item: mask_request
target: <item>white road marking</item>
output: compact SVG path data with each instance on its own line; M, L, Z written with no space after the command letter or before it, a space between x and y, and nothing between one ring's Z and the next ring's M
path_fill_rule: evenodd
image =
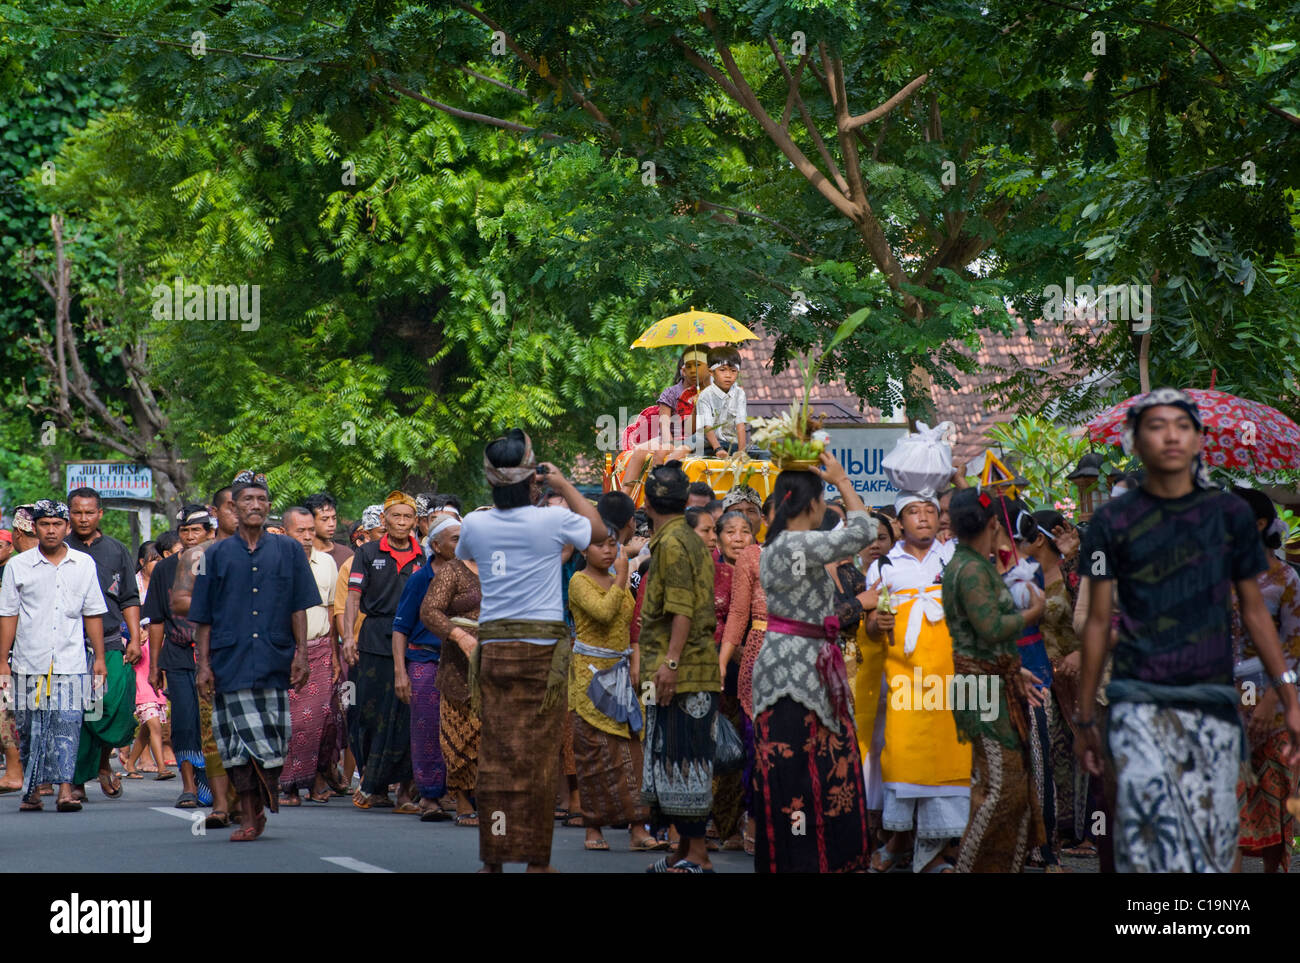
M392 873L393 871L354 859L350 857L322 857L322 860L357 872L366 873Z
M195 821L195 813L206 818L206 814L201 810L179 810L172 807L149 807L154 811L179 818L191 823Z

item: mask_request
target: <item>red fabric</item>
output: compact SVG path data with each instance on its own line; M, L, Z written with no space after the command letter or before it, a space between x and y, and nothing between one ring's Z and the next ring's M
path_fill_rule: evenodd
M423 554L415 539L408 536L408 550L400 552L392 548L389 542L387 533L380 539L380 550L386 552L396 561L399 571L411 560Z

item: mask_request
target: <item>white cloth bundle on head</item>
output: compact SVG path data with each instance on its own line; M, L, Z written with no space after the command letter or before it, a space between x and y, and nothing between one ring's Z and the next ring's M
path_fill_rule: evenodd
M917 431L902 438L881 463L882 470L890 482L902 492L918 492L925 489L936 491L947 486L953 474L952 450L945 438L953 429L952 422L943 422L932 428L921 422L917 422Z

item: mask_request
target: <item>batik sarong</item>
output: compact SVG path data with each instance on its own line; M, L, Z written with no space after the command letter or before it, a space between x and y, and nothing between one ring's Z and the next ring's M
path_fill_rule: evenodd
M74 781L83 721L83 708L90 701L91 679L90 675L58 674L49 676L14 675L15 707L14 711L20 749L20 760L24 772L23 797L33 794L40 785L70 783Z
M1297 822L1285 806L1287 798L1296 794L1300 779L1300 766L1288 766L1285 761L1290 742L1287 731L1273 732L1252 747L1250 766L1254 778L1252 784L1242 780L1237 788L1240 814L1240 847L1246 855L1256 856L1273 847L1281 846L1285 854L1280 865L1283 872L1289 872L1290 857L1300 850Z
M224 767L233 787L240 795L257 794L270 811L278 812L279 782L291 736L291 716L287 690L266 688L240 690L229 693L216 693L213 700L212 717L213 732Z
M436 684L439 692L440 746L447 770L447 785L449 789L473 793L477 782L479 747L481 724L479 718L471 709L468 679L469 659L457 644L447 644L442 649Z
M707 819L713 805L712 780L716 746L714 727L720 696L718 692L690 692L676 695L668 706L648 705L644 736L644 749L641 792L643 799L651 805L652 816L657 824L663 816L672 821L681 837L698 838L705 836Z
M171 708L171 746L178 764L188 763L193 767L197 783L199 800L204 805L210 805L213 801L210 787L207 780L200 702L195 681L195 670L166 670L166 692ZM207 703L208 727L210 732L210 703Z
M11 750L19 750L19 743L17 725L12 711L8 708L0 708L0 752L6 753Z
M639 738L620 737L600 730L575 713L573 722L574 744L578 787L584 824L588 828L626 824L643 824L649 820L649 810L640 796L640 784L643 756Z
M1108 745L1116 768L1117 794L1114 818L1114 853L1116 872L1231 872L1238 843L1239 818L1236 793L1243 739L1239 723L1204 711L1143 702L1111 702L1108 723Z
M129 746L133 743L137 724L135 718L135 669L125 664L122 651L108 651L104 656L106 675L102 697L102 706L97 705L95 711L87 712L83 719L83 729L79 743L74 783L79 785L97 779L104 751Z
M755 871L761 873L790 872L817 873L866 871L870 855L863 773L851 708L845 706L837 713L840 734L823 724L817 714L787 696L755 718Z
M549 866L554 822L553 807L560 760L566 700L546 698L555 655L552 646L518 641L494 641L481 645L476 676L481 699L481 730L476 798L479 816L480 858L486 865L515 862Z
M1033 773L1027 770L1024 749L1009 747L985 734L973 739L970 813L958 852L956 871L964 873L1018 873L1022 871L1030 848L1041 845L1046 836L1039 808L1035 801L1035 787L1031 780Z
M353 675L357 704L353 713L350 740L358 768L362 770L362 792L369 795L387 795L389 784L411 781L411 707L396 697L394 686L394 666L393 657L361 652Z
M300 691L288 690L291 724L291 733L286 760L280 776L281 788L290 792L313 788L317 773L328 769L334 753L334 734L331 730L326 738L333 713L332 700L335 688L332 676L332 639L329 633L307 642L309 673L308 681Z
M747 755L746 764L743 770L715 775L713 782L713 807L712 811L714 826L720 839L726 840L740 832L745 810L745 775L752 772ZM720 699L719 712L732 723L743 742L746 722L738 697L734 694L727 693L725 689ZM728 668L728 675L732 673L733 662Z
M443 757L440 740L441 717L439 691L437 687L439 663L407 661L406 666L411 685L410 722L410 747L413 776L421 797L427 800L436 800L445 795L447 788L447 768Z

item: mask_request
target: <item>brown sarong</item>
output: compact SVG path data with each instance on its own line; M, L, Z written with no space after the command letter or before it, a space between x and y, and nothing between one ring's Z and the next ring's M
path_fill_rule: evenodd
M573 743L582 813L587 829L626 823L645 824L650 818L649 809L640 796L641 774L643 759L639 738L625 738L601 731L574 713L573 722Z
M479 718L472 713L467 702L455 702L443 694L440 707L440 744L447 770L447 789L471 793L475 791L477 781L480 734L481 727Z
M565 700L548 698L548 681L553 673L554 647L519 641L495 641L477 646L478 664L472 680L481 693L481 733L476 797L479 820L481 861L489 865L517 862L549 866L554 823L553 804L559 765Z
M1029 848L1043 845L1046 836L1032 771L1026 765L1022 751L1010 748L989 736L981 736L972 741L972 763L970 813L960 844L955 870L959 873L1022 873Z

